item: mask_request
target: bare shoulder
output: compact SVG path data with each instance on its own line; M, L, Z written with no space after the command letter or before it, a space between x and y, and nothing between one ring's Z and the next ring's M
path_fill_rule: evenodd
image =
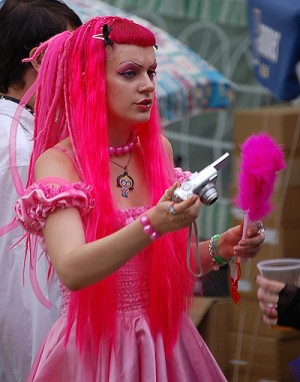
M48 177L57 177L62 178L70 182L75 182L80 180L77 172L74 167L74 164L68 155L65 154L62 150L58 150L54 148L50 148L40 155L35 164L35 179L37 180Z

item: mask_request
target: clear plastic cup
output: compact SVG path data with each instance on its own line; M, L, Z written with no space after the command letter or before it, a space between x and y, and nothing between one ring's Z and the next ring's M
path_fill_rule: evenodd
M300 259L292 258L282 258L278 259L273 259L261 261L257 263L257 267L261 275L266 278L273 280L280 281L284 283L288 283L300 287Z
M257 267L261 275L265 278L290 284L300 287L300 259L292 258L281 258L279 259L273 259L261 261L257 263ZM292 330L292 327L284 326L277 325L272 327L272 329L283 330Z

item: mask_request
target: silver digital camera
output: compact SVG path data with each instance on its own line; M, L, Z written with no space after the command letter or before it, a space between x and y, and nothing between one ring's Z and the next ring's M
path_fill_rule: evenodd
M218 159L208 166L199 172L195 172L175 190L172 196L172 200L177 203L187 199L194 194L197 194L200 198L201 202L206 205L212 205L218 198L218 193L216 189L216 183L218 174L218 170L222 169L227 163L229 157L229 153L227 152Z

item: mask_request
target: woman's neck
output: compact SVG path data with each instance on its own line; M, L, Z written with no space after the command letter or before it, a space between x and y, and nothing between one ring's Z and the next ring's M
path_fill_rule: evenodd
M125 145L128 141L130 137L132 128L129 126L130 127L122 128L110 128L109 131L109 146L115 147Z

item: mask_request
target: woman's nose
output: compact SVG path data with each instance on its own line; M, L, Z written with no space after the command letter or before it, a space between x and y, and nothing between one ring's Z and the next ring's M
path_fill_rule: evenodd
M141 92L153 92L155 88L155 85L153 81L148 77L147 79L143 79L139 85L138 91Z

